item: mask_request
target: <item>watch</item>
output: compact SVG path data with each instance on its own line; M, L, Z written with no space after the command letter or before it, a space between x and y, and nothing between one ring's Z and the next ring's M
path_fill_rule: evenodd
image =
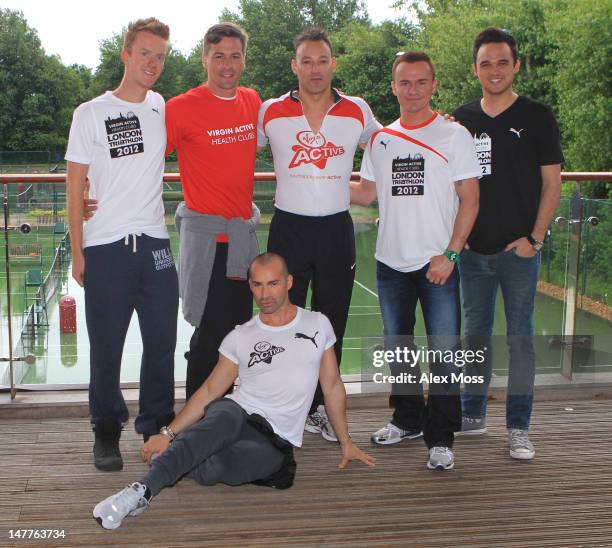
M451 250L447 249L443 254L445 256L452 262L454 263L458 263L459 261L460 256L458 252Z
M543 241L536 240L531 234L530 234L526 236L526 237L529 242L532 246L535 251L537 252L541 250L544 245Z
M171 442L173 441L176 436L176 435L169 427L165 426L163 426L160 430L160 434L164 435L169 438Z

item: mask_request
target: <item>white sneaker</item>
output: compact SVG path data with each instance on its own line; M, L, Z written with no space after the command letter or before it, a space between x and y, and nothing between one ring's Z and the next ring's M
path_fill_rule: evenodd
M410 440L422 437L423 434L421 430L413 429L415 430L405 430L400 428L389 422L388 424L371 435L371 440L375 443L382 445L393 444L398 443L406 439Z
M119 527L126 516L136 516L142 513L147 507L150 501L145 498L147 487L139 482L135 482L117 493L103 500L94 507L93 516L100 525L106 529L115 529Z
M478 435L483 434L487 432L486 423L486 417L481 417L477 418L462 416L462 426L461 431L455 432L455 436L474 435Z
M454 468L454 454L450 448L442 446L433 446L429 451L429 459L427 463L427 469L448 470Z
M306 421L304 429L308 432L313 433L320 433L325 440L332 442L337 442L338 440L332 426L327 417L324 405L319 405L314 413L308 415Z
M508 429L508 435L510 455L513 458L521 460L530 460L534 458L535 454L535 450L533 445L529 439L527 430L519 429Z

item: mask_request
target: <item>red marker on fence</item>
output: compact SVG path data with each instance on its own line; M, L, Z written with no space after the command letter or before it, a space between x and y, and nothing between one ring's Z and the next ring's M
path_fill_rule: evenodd
M69 295L65 295L60 298L59 305L60 327L60 333L76 333L76 302L75 298Z

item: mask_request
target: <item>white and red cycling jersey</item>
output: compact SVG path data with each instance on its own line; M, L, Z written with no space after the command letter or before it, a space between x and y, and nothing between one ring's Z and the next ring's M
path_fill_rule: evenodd
M265 101L259 110L258 125L258 146L269 144L272 150L277 181L275 204L277 208L291 213L308 216L325 216L348 210L350 203L349 184L355 150L359 144L366 143L375 130L381 127L367 103L361 98L342 95L333 89L335 102L326 114L318 133L312 131L305 116L296 89L278 98Z

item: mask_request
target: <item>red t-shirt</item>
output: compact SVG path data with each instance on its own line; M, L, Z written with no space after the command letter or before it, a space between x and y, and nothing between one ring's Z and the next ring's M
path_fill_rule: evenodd
M167 155L176 148L185 201L189 208L204 214L219 215L228 218L240 217L246 219L251 218L251 204L253 195L255 160L257 141L256 134L258 110L261 104L261 99L255 90L242 87L238 88L234 99L228 100L221 99L212 94L206 86L199 86L169 100L166 105Z

